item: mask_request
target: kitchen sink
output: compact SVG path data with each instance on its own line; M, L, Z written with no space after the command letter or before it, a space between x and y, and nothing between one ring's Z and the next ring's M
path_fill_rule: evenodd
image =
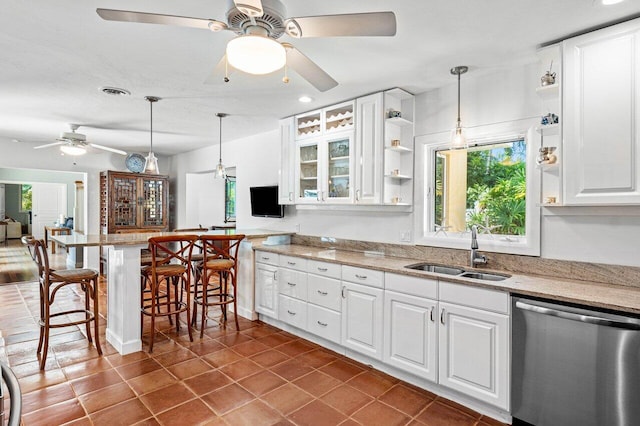
M405 268L424 271L444 274L451 275L457 275L461 274L465 271L463 269L447 266L433 264L427 263L418 263L414 264L405 266Z
M415 263L417 264L406 265L405 268L423 271L457 276L465 278L492 281L501 281L510 277L510 275L505 275L501 274L470 271L460 268L449 266L427 263Z

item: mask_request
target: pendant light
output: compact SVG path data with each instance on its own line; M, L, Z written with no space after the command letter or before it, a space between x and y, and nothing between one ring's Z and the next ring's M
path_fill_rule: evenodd
M452 133L451 143L454 147L459 148L466 148L467 144L461 124L460 111L460 76L468 71L468 66L456 66L450 70L452 75L457 75L458 79L457 117L456 126Z
M158 160L153 151L153 104L161 99L158 97L150 96L146 96L145 99L149 102L150 106L150 150L145 162L144 173L153 174L159 174Z
M219 152L219 161L215 169L214 178L226 179L227 176L225 167L222 162L222 118L226 117L229 114L223 113L217 113L216 115L219 119L219 145L220 143Z

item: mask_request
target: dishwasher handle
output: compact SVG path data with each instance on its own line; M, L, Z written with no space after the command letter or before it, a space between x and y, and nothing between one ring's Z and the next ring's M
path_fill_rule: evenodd
M600 317L591 315L586 315L555 309L540 306L520 301L517 301L515 307L540 314L547 315L569 320L577 321L602 326L610 327L633 330L640 330L640 324L636 323L629 323Z

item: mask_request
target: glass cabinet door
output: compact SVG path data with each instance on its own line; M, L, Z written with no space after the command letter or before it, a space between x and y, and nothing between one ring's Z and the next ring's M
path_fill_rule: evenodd
M143 215L142 225L146 227L151 226L164 226L165 222L164 211L164 180L160 179L145 178L143 181L143 196L141 199Z
M300 169L299 178L299 196L301 199L314 200L319 200L319 183L318 148L318 144L316 143L299 146L299 165Z
M328 169L326 187L328 190L326 196L331 199L349 198L351 185L351 146L349 136L337 139L328 141L327 148L327 165Z
M114 177L111 184L112 189L111 200L113 204L113 222L115 226L124 227L137 227L137 221L138 189L137 179L125 177Z

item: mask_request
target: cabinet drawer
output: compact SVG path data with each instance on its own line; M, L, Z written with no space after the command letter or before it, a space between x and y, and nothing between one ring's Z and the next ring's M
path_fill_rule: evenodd
M278 270L278 287L279 293L305 301L307 300L307 273L280 267Z
M314 260L308 260L307 265L307 271L312 274L315 274L329 277L339 279L341 278L341 264L323 262Z
M438 287L438 281L433 279L422 278L390 273L385 273L385 289L416 296L433 299L437 299Z
M339 344L341 340L341 313L311 304L308 304L308 318L307 331L314 334Z
M302 258L295 257L283 255L280 255L279 260L279 266L300 271L306 272L307 268L307 260Z
M312 303L337 311L341 311L341 284L339 280L308 274L308 296L307 300Z
M279 259L279 255L274 253L267 252L256 250L255 253L255 261L257 262L278 266Z
M278 318L282 321L298 328L305 329L307 320L307 303L300 300L295 299L282 295L278 295Z
M343 265L342 268L342 280L374 287L384 288L384 272L362 268Z
M507 292L493 290L445 282L439 282L439 299L443 301L496 312L507 314L509 313L509 297Z

